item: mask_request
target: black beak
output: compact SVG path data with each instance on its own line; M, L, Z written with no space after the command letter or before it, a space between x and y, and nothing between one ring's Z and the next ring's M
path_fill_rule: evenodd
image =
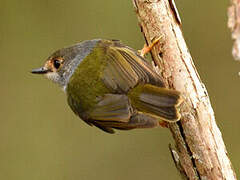
M44 67L40 67L42 68L33 69L31 72L31 73L36 74L44 74L50 71L50 70Z

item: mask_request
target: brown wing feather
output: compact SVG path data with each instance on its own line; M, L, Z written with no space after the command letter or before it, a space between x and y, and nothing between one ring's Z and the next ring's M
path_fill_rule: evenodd
M128 88L132 88L139 82L139 78L131 66L116 48L112 47L108 47L106 55L107 57L107 65L105 68L103 76L103 81L106 85L107 86L115 91L121 93L126 92L130 89Z
M139 80L142 82L147 83L158 86L163 87L164 87L161 77L156 73L151 64L146 61L145 59L138 55L138 53L132 49L127 47L122 47L124 48L117 48L117 49L120 53L126 60L131 66L135 72L138 76Z
M88 112L89 119L92 119L100 121L111 121L124 122L128 122L131 116L132 112L132 108L129 101L127 96L126 95L112 94L106 94L97 104L90 112Z
M114 42L106 47L106 55L107 65L105 68L102 79L106 86L114 90L115 92L120 93L127 92L138 84L141 83L147 83L158 86L163 87L162 79L155 71L152 67L145 59L138 55L136 51L128 47L123 45L119 42Z

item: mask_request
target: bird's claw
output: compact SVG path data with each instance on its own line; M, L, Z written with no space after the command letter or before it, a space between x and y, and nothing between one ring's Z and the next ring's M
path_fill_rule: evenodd
M149 53L152 49L163 37L164 36L158 36L160 37L156 38L153 39L151 44L149 45L144 44L144 47L140 50L139 51L141 57L144 57L145 55L145 54Z

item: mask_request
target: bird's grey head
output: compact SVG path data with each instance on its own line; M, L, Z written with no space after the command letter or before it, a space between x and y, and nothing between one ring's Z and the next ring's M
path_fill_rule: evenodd
M32 73L39 74L43 74L49 79L58 84L64 89L65 89L69 79L73 73L75 69L82 61L87 55L91 53L92 50L100 40L101 39L96 39L94 40L84 41L80 43L55 51L52 55L49 56L46 62L43 67L36 69L32 70Z

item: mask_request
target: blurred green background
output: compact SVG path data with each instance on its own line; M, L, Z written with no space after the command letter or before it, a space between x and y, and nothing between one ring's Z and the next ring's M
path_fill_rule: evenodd
M118 132L114 135L105 134L96 128L91 128L81 121L71 111L66 102L66 98L63 92L54 84L42 77L29 73L31 69L41 66L52 51L83 40L97 38L109 38L120 39L125 43L136 49L140 49L144 42L138 26L137 19L134 12L131 0L121 0L117 1L109 0L102 1L96 0L89 1L69 0L0 0L0 77L1 81L0 92L0 180L73 180L77 179L86 180L118 180L122 179L129 180L136 179L140 180L151 179L179 179L168 149L168 144L173 142L170 132L166 129L136 130L125 132ZM238 176L240 167L239 142L240 133L239 129L240 125L238 103L240 99L240 78L237 73L240 69L240 64L232 59L231 52L232 43L227 25L227 7L229 2L221 0L206 1L188 1L180 0L176 2L183 22L184 35L200 75L208 90L215 113L218 125L222 132L228 152Z

